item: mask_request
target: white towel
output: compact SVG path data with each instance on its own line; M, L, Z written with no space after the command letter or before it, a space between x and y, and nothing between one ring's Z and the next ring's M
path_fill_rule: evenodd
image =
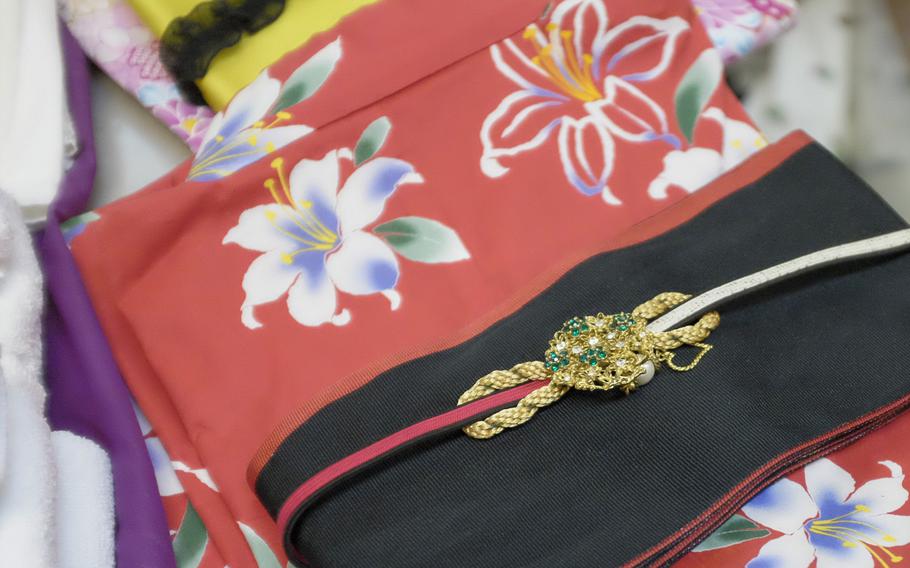
M41 407L35 404L38 394L35 389L41 389L40 385L22 385L7 386L8 417L7 424L7 465L3 481L0 485L0 566L39 568L52 568L56 566L56 552L54 542L54 520L55 474L50 432Z
M42 355L41 332L41 313L43 302L42 276L29 233L22 221L22 217L16 202L0 191L0 364L9 385L31 384L41 384ZM44 395L42 390L33 392L39 405L43 407Z
M43 414L44 390L41 386L41 358L40 319L43 297L41 272L33 249L30 237L22 221L18 205L8 196L0 192L0 370L5 378L3 390L7 399L10 389L23 387L19 395L29 397L29 404ZM8 443L7 411L10 405L9 400L0 406L0 481L5 475L7 453L4 449Z
M56 525L57 559L59 568L104 568L113 566L115 561L113 484L110 461L107 454L94 442L65 431L57 431L52 434L57 476Z
M106 568L114 566L114 531L113 490L109 459L102 449L89 441L66 432L52 434L44 414L45 392L42 380L41 319L43 296L41 272L19 207L12 198L0 191L0 386L0 401L5 394L5 408L0 404L0 448L0 463L4 464L0 484L0 566L36 568Z
M22 208L29 223L40 223L45 218L48 206L55 195L64 169L65 94L63 64L55 0L10 0L3 3L2 30L12 27L18 32L3 40L0 52L0 68L4 73L0 80L0 188L13 196Z
M4 382L7 416L0 424L5 426L0 434L5 440L4 469L0 492L0 566L55 567L54 522L55 473L49 427L44 416L45 391L41 379L41 335L40 322L43 299L41 272L18 206L10 197L0 192L0 378Z

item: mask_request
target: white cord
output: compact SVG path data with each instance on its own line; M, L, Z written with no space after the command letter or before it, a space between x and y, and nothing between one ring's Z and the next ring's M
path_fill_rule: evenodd
M823 267L842 262L899 251L910 248L910 228L817 251L746 276L719 286L691 299L653 321L647 326L648 330L659 332L674 328L708 311L719 304L764 286Z

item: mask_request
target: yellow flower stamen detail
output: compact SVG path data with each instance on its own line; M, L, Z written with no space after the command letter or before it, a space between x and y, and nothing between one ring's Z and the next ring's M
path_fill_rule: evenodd
M235 149L244 144L244 141L234 140L211 154L193 165L190 171L190 177L200 176L204 173L217 173L222 171L212 167L217 164L249 155L260 154L259 150L254 149L236 153L230 153Z
M264 186L268 189L272 196L276 204L282 205L283 203L278 193L275 180L270 178L264 182ZM272 213L274 216L274 212L269 212Z
M282 157L278 157L271 162L271 166L275 169L278 175L281 186L288 203L289 204L293 205L294 201L289 189L289 184L284 172L284 167L283 169L284 161Z
M294 116L290 113L285 111L278 111L275 116L269 124L262 120L258 120L229 139L228 143L205 156L196 156L200 160L194 163L190 171L190 177L196 177L209 173L217 173L220 171L212 167L219 163L251 155L272 153L277 149L273 142L266 142L263 148L258 147L259 138L256 130L267 130L284 121L290 120ZM193 117L182 121L181 125L188 133L199 121ZM223 135L217 134L213 139L218 144L224 143L226 139ZM233 154L239 147L243 147L243 151ZM245 150L248 146L253 148L250 150Z
M294 256L303 252L319 250L326 251L333 249L339 239L338 235L324 224L313 211L314 203L308 200L294 200L290 190L288 178L284 171L284 160L281 156L273 159L270 165L276 172L278 179L270 178L264 181L264 186L270 193L273 199L287 219L302 231L302 235L287 230L278 223L277 214L273 211L266 211L267 218L276 229L306 246L291 253L282 253L282 260L289 264L293 261Z
M895 538L872 524L849 518L858 513L868 513L872 510L866 505L856 505L853 511L828 519L823 519L812 522L808 529L811 533L829 537L839 541L844 548L854 548L861 546L872 556L882 568L889 568L893 564L901 562L904 558L891 552L886 546L878 545L871 545L864 540L876 534L885 542L896 542ZM861 527L868 530L860 530L853 527ZM882 554L887 555L886 559Z
M532 63L544 71L559 90L571 97L586 102L601 100L603 96L592 75L593 56L588 53L581 53L580 60L572 41L574 32L570 30L560 30L556 24L550 22L545 28L550 34L549 41L545 43L541 41L537 28L531 26L525 30L523 37L530 42L537 53L531 59Z
M259 126L258 128L269 129L284 121L291 120L292 116L289 112L281 111L276 113L275 117L272 122L266 125Z

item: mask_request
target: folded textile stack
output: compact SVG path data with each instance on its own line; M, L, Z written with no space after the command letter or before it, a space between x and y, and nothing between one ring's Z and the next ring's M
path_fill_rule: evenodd
M27 382L3 366L6 411L0 465L15 492L0 492L0 551L31 565L121 566L439 566L738 565L823 566L897 563L910 535L903 470L909 451L893 443L908 429L906 380L893 370L906 330L903 245L877 249L863 240L886 232L900 242L904 223L832 157L799 132L769 146L724 80L724 66L791 25L797 6L788 0L541 0L467 1L160 2L60 0L67 77L72 135L60 135L62 181L37 242L49 292L44 323L47 365L40 364L41 281L21 222L0 243L1 282L26 282L2 343L0 361L28 361ZM77 42L93 60L188 144L194 156L136 194L86 213L94 166L85 66ZM745 292L699 311L700 295L745 277ZM795 259L810 264L775 285L766 276ZM695 315L671 329L654 327L681 309ZM836 265L809 271L812 257Z

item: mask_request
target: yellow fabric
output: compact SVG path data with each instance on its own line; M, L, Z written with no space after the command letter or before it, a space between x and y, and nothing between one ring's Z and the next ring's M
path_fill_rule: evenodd
M376 3L380 0L287 0L284 11L277 20L253 35L244 35L243 39L235 45L224 50L215 57L204 78L197 83L211 108L221 110L236 92L251 82L262 69L277 61L280 57L308 41L313 35L331 29L344 17L367 5ZM196 0L128 0L149 28L157 37L161 37L168 24L174 19L187 14L200 2Z

